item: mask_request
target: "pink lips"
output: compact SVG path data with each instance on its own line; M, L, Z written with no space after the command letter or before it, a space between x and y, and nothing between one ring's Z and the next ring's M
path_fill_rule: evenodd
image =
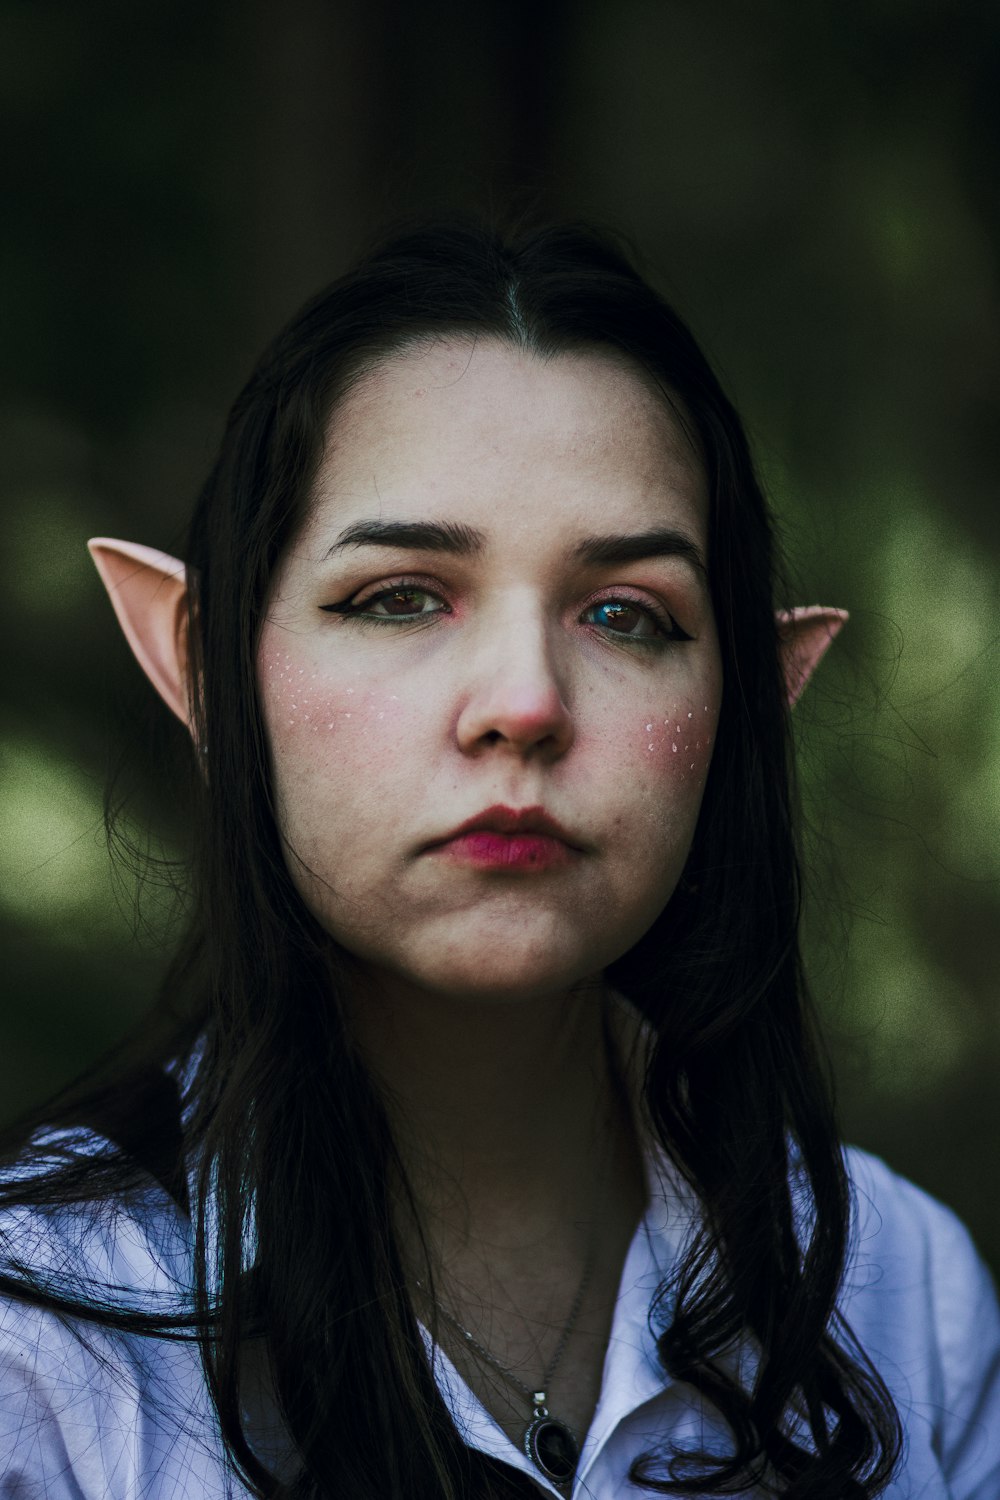
M540 870L571 862L580 852L560 825L540 807L516 810L501 806L494 806L468 820L450 834L428 847L451 861L479 868Z

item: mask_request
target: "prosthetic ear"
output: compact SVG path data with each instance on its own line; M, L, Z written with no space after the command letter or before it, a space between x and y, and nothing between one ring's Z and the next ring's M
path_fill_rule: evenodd
M845 610L815 605L778 611L776 617L781 648L788 704L793 706L802 693L828 648L847 620L849 615Z
M156 691L185 725L192 727L187 672L187 591L185 566L181 561L145 545L106 538L94 538L87 544L131 649Z

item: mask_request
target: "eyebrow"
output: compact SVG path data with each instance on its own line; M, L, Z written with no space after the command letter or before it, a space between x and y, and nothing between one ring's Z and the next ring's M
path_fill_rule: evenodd
M584 538L573 548L573 555L577 560L590 565L622 564L654 557L676 557L687 562L697 571L707 577L707 566L701 550L695 541L686 534L673 528L653 528L642 532L630 534L595 535Z
M364 520L349 525L326 552L324 560L345 549L372 546L412 549L466 557L479 555L486 549L487 537L484 532L461 523ZM695 541L683 532L672 528L653 528L641 532L586 536L575 544L571 554L575 560L589 566L623 564L652 557L678 557L707 578L707 566L701 550Z
M483 532L460 523L442 522L420 522L367 520L354 523L344 530L324 556L328 558L338 551L351 547L377 546L403 548L446 553L458 556L473 556L485 550L486 537Z

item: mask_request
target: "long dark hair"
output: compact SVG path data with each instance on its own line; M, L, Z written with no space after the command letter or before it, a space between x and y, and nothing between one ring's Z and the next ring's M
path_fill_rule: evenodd
M530 1484L462 1443L434 1383L394 1242L390 1181L402 1171L382 1099L345 1024L346 959L306 910L288 875L278 838L255 670L256 645L276 564L303 518L327 423L357 379L408 346L450 333L498 340L541 356L584 350L614 351L642 370L691 426L704 458L710 494L709 573L726 683L714 755L685 879L649 932L606 975L645 1015L658 1038L645 1081L645 1105L664 1149L698 1198L703 1226L650 1308L664 1370L718 1408L732 1433L731 1456L666 1448L637 1460L629 1477L653 1494L726 1495L761 1482L796 1500L876 1496L889 1480L900 1450L899 1422L886 1388L835 1313L849 1229L849 1187L797 947L800 898L787 718L775 624L775 559L771 525L740 421L685 325L645 282L616 238L573 225L501 231L477 225L433 224L397 233L312 300L268 348L232 409L217 462L198 500L189 535L190 623L199 748L183 756L191 837L190 922L153 1018L106 1065L22 1122L5 1144L22 1162L5 1200L52 1205L134 1193L152 1172L194 1220L194 1304L186 1314L116 1311L66 1284L43 1286L10 1268L0 1285L10 1295L153 1337L197 1336L227 1451L260 1496L445 1497L528 1494ZM251 1451L241 1413L241 1348L262 1339L279 1408L303 1464L298 1479L283 1485ZM32 1176L27 1135L42 1124L97 1129L108 1146L76 1150L72 1130L42 1148ZM172 1078L188 1062L192 1073L182 1127ZM748 1340L757 1357L749 1383L732 1351Z

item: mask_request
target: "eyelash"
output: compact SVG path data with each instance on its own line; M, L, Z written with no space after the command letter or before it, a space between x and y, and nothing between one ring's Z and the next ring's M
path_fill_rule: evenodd
M432 590L414 580L401 579L391 586L385 587L359 600L349 599L340 603L319 606L324 612L335 613L354 620L361 625L388 626L412 625L420 620L431 619L447 611L441 610L395 617L370 614L365 611L383 599L399 593L423 594L429 598L441 598ZM651 637L635 636L609 630L608 634L613 638L644 647L655 647L692 640L691 636L684 631L667 611L659 611L650 605L624 595L607 595L586 606L588 611L605 605L624 604L636 610L655 625L658 633Z

